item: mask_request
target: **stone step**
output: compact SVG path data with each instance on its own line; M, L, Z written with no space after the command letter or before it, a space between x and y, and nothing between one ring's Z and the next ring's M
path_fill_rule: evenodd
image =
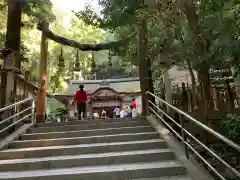
M87 120L74 121L62 122L55 122L43 123L39 123L35 124L35 127L50 127L55 126L72 125L77 125L88 124L105 123L119 122L122 121L120 122L127 121L146 121L145 119L138 117L136 118L129 118L113 119L107 119L91 120L93 119Z
M156 149L163 148L167 148L167 147L166 143L158 138L159 139L145 140L136 141L120 142L105 143L85 144L75 145L61 146L39 147L26 148L18 149L9 149L1 151L0 152L0 160L9 159L16 159L44 157L53 156L69 155L86 154L97 153L118 152L124 151L139 150Z
M96 136L81 137L63 138L57 139L31 140L15 141L9 145L10 148L19 148L38 147L57 146L68 145L85 144L90 142L93 143L99 143L118 142L132 141L141 140L155 139L159 138L159 134L156 132L145 132L141 133L119 134L110 135Z
M28 131L31 133L38 133L55 132L72 131L82 130L95 129L113 128L128 127L134 127L142 125L149 125L149 123L145 121L121 121L123 122L119 121L121 122L103 123L90 124L80 125L65 125L61 126L45 127L38 127L32 128Z
M0 161L0 171L22 171L26 170L49 169L63 168L78 167L88 166L105 165L109 165L125 163L149 162L159 161L174 160L175 158L174 153L168 149L149 149L151 150L138 151L140 150L134 151L114 152L110 153L88 154L79 155L71 156L59 156L39 158L25 159L4 160Z
M162 177L150 178L146 178L132 179L133 180L194 180L188 176L184 175L179 175L181 176L172 176Z
M158 177L171 176L186 175L186 170L181 163L174 161L167 161L163 162L138 163L128 164L124 164L105 166L78 167L74 168L55 169L47 170L24 171L20 172L11 172L13 171L5 172L0 172L0 179L24 180L67 180L78 180L82 179L93 180L99 179L100 180L114 180L112 179L123 180L130 179L145 178Z
M63 138L78 137L94 136L103 135L119 134L132 133L148 132L152 132L154 131L152 127L150 126L137 126L135 127L123 127L117 128L99 129L90 130L72 131L60 132L42 133L35 133L25 134L20 137L21 140L28 140L47 139Z

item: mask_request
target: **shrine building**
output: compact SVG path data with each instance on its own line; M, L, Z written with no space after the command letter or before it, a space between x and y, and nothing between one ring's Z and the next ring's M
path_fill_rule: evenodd
M107 112L107 117L111 111L113 111L116 106L120 106L121 107L125 106L129 106L133 98L135 98L137 102L137 110L140 114L141 110L141 96L140 82L139 78L124 78L120 79L116 79L94 80L72 80L69 85L65 92L54 94L55 98L64 103L68 110L70 118L75 118L76 108L73 104L75 96L75 92L79 89L80 84L84 85L84 89L88 95L87 112L87 117L92 117L94 112L98 112L100 116L103 109Z

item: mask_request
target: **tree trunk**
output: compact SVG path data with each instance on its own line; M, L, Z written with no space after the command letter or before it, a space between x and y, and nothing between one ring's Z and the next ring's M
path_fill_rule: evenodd
M204 101L203 103L205 107L204 109L207 110L210 108L211 108L212 104L211 106L212 99L210 90L211 84L210 78L209 69L207 66L202 65L201 68L198 73L198 77L201 85L202 85L203 93L203 97Z
M148 83L148 88L149 92L153 93L154 95L154 88L152 76L151 61L150 57L148 55L146 58L148 64L147 68L148 66L147 70L148 68L148 77L149 77L148 81L149 85ZM148 101L149 100L153 103L155 104L155 99L154 97L149 95L148 97ZM151 107L153 108L152 105Z
M196 81L192 67L191 63L188 57L187 59L187 63L191 78L192 84L193 101L193 106L191 106L195 109L194 110L198 108L198 99L196 91Z
M139 70L140 82L142 98L142 114L143 116L147 116L148 114L148 97L146 94L147 91L149 91L153 92L153 86L151 70L151 64L150 60L147 56L147 42L148 44L147 35L147 25L145 17L141 17L138 25L139 41ZM153 100L153 98L149 99L152 100Z
M46 92L47 74L47 68L48 50L48 41L46 36L42 32L41 47L41 53L39 70L40 72L40 82L38 91L37 96L37 103L36 110L37 108L36 118L37 122L43 122L45 118L45 112L46 96ZM48 27L48 24L46 23L43 24Z
M198 24L198 20L197 11L196 7L193 1L194 0L184 0L185 12L188 21L188 25L191 32L192 33L194 42L193 41L195 56L197 57L204 53L205 46L204 40L201 39L199 35L200 29ZM205 106L204 109L207 110L211 101L210 84L209 67L206 63L202 63L199 67L198 75L200 83L201 85L202 83L203 92L204 106Z
M9 49L14 52L15 56L14 58L15 68L20 69L21 65L20 52L20 42L21 22L21 5L20 1L12 0L8 0L8 9L7 28L6 39L6 43L5 45L7 49ZM6 105L4 104L11 104L10 100L11 98L15 99L16 91L16 84L17 84L14 71L11 76L12 77L7 77L9 73L3 73L3 75L1 79L1 104L0 102L2 108ZM10 62L6 62L8 58L4 58L4 63L5 65L9 63ZM8 90L10 92L11 96L10 98L9 93L7 95L7 86L9 87ZM10 87L11 85L11 89L9 89Z
M6 48L8 48L12 50L16 55L15 67L19 69L20 69L21 65L20 53L21 35L21 15L22 11L21 6L21 1L12 0L8 0L8 17L7 24L6 43Z

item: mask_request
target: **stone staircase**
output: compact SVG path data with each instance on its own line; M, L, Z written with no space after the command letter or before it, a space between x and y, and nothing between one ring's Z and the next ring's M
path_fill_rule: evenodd
M167 146L156 131L152 128L147 120L141 118L137 119L76 121L63 123L51 123L37 124L29 130L28 134L23 134L19 140L12 142L7 150L0 151L0 179L29 180L110 180L142 179L175 180L192 180L188 177L186 169L176 158L173 152Z

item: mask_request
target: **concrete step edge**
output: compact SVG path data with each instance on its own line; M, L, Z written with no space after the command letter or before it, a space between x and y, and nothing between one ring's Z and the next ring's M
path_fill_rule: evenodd
M120 121L144 121L144 119L138 118L123 118L121 119L100 119L96 120L92 119L88 120L82 120L76 121L78 120L73 121L63 122L56 122L42 123L38 123L37 122L36 127L44 127L59 126L67 124L80 124L89 123L87 124L96 123L110 123Z
M100 123L96 123L88 124L76 125L57 126L45 127L34 127L30 129L50 129L54 128L69 127L81 127L97 125L111 125L115 124L113 125L122 124L132 124L143 123L150 124L146 121L147 122L143 121L118 121L120 122L105 123L106 122Z
M72 131L56 132L37 133L31 133L31 132L27 134L23 134L22 136L26 136L39 135L54 134L58 135L59 134L77 133L86 132L102 131L114 130L127 129L135 129L140 128L138 129L145 128L151 128L151 126L144 125L142 126L125 127L114 128L94 129L84 130Z
M106 143L102 143L84 144L72 145L58 146L40 147L23 148L13 149L9 149L1 151L0 152L1 153L9 152L22 151L27 151L27 150L31 151L40 150L57 149L69 149L73 148L90 147L109 146L125 145L132 144L137 144L158 143L162 143L166 142L160 139L151 139L149 140L132 141L122 142L118 142Z
M125 122L120 122L108 123L94 124L76 125L59 126L45 127L37 127L31 128L27 131L29 132L34 133L54 132L57 132L77 130L94 129L100 129L98 128L104 129L118 127L130 127L142 125L149 125L149 123L147 122L141 122L131 121L127 121Z
M84 174L101 173L120 172L124 171L143 170L152 169L150 170L157 169L180 168L184 168L185 169L182 164L177 161L168 161L164 162L144 163L122 164L118 165L98 166L84 167L78 168L80 167L72 168L62 168L60 169L42 170L22 171L20 172L11 171L7 172L0 172L0 179L7 179L26 178L48 177L50 176L52 177L62 175L72 175L76 174L79 175Z
M193 180L193 179L186 175L181 175L177 176L173 176L161 177L149 178L145 178L131 179L132 180Z
M160 154L168 153L172 153L174 152L169 149L166 148L162 149L157 149L139 150L131 151L113 152L103 153L85 154L74 155L60 156L47 157L33 158L18 159L2 160L0 161L0 165L14 164L29 163L39 162L52 161L71 160L72 160L91 159L96 158L113 157L126 156L143 155L153 154L157 154L162 153Z
M148 135L152 135L150 134L155 135L153 134L157 135L160 133L154 132L144 132L140 133L132 133L120 134L104 135L94 136L78 137L65 138L49 139L45 139L29 140L25 140L13 141L13 143L20 143L35 142L39 142L56 141L67 140L71 141L69 140L85 139L100 138L113 137L111 138L122 136L120 137L127 136L135 136Z

